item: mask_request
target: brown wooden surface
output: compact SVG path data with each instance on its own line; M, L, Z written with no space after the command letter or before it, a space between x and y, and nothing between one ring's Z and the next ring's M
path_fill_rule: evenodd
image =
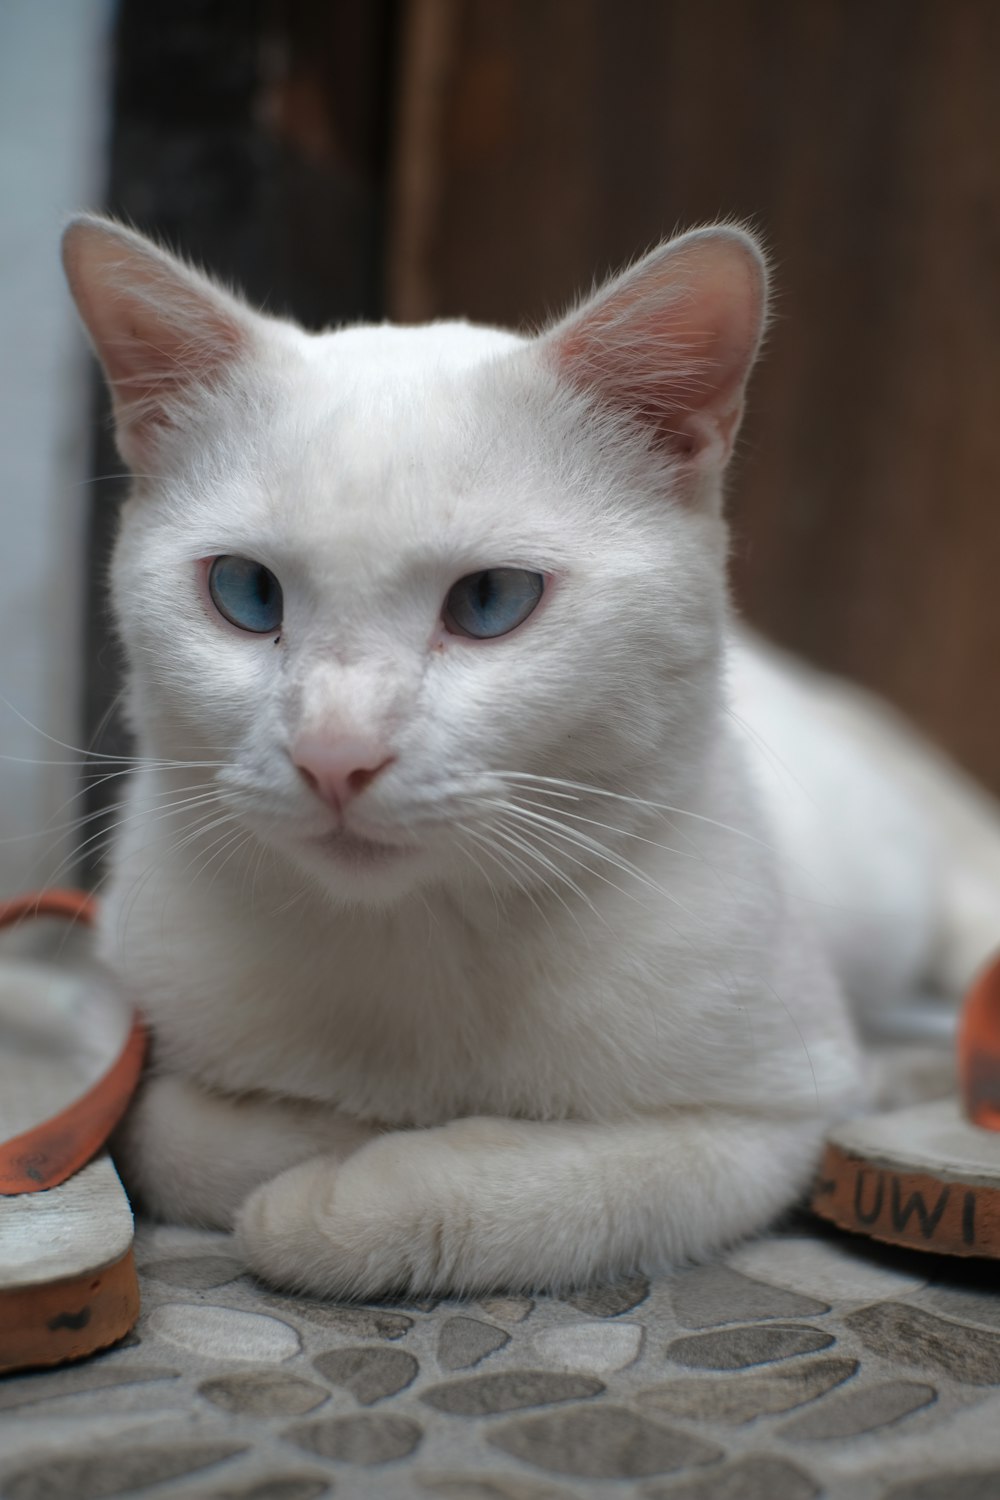
M408 0L402 11L388 255L389 311L404 320L458 314L505 323L533 323L671 229L723 215L752 219L773 250L779 296L769 352L756 381L732 491L737 591L752 618L777 638L886 694L991 786L1000 792L1000 612L996 600L1000 562L1000 5L991 0Z
M954 1172L935 1174L897 1169L852 1153L831 1142L826 1147L810 1203L813 1212L843 1229L889 1243L960 1257L1000 1258L1000 1184L990 1187L977 1180L963 1180L960 1162L956 1162Z
M0 1375L23 1369L49 1366L81 1359L124 1338L136 1321L140 1310L140 1297L133 1251L129 1250L126 1255L111 1265L55 1282L0 1290Z

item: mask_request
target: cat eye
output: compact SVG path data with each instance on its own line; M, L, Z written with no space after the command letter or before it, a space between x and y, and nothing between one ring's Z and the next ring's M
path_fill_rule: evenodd
M480 639L495 638L509 633L533 612L540 600L544 589L544 578L542 574L518 568L494 568L467 575L456 582L447 595L443 612L444 624L453 633Z
M266 634L280 630L283 616L283 599L281 587L275 575L260 563L234 555L224 555L214 558L208 576L208 588L213 603L221 615L239 629L253 633Z

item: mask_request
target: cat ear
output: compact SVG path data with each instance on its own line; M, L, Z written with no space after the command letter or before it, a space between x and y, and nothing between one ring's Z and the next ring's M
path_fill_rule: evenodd
M766 268L760 248L750 235L736 228L719 226L693 231L656 249L613 280L559 324L543 339L547 357L564 379L652 428L658 443L688 472L720 471L730 456L742 413L744 389L760 343L766 312Z
M139 234L98 216L83 215L73 219L62 237L63 264L73 297L108 379L112 397L119 450L133 470L148 463L160 431L171 424L180 404L195 388L213 385L231 364L247 353L254 340L254 315L237 300Z

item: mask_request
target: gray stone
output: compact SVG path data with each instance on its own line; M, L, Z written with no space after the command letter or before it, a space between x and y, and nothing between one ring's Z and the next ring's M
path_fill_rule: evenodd
M535 1352L547 1368L556 1368L576 1373L585 1372L602 1376L626 1368L639 1357L644 1335L643 1325L635 1321L618 1319L589 1320L578 1322L560 1323L535 1333L532 1342Z
M201 1358L217 1359L223 1351L227 1360L240 1360L256 1367L266 1364L281 1364L299 1353L302 1347L301 1335L288 1319L295 1316L294 1306L286 1307L284 1318L235 1308L224 1303L208 1302L203 1299L197 1302L181 1301L159 1303L142 1316L146 1338L157 1338L190 1351Z
M163 1282L190 1290L207 1290L230 1283L245 1273L245 1266L234 1257L213 1255L171 1257L146 1263L142 1267L142 1274Z
M785 1459L767 1455L752 1455L696 1478L667 1486L656 1485L647 1487L643 1492L647 1500L813 1500L822 1493L820 1486L803 1470Z
M246 1444L173 1442L168 1446L151 1445L127 1447L102 1446L101 1450L47 1457L18 1470L4 1480L3 1500L99 1500L128 1493L202 1470L248 1451Z
M937 1393L933 1387L924 1383L901 1381L887 1381L876 1385L860 1386L841 1393L785 1423L780 1430L785 1438L795 1441L823 1439L842 1439L866 1433L890 1425L936 1401Z
M1000 1335L975 1327L946 1320L919 1308L896 1302L886 1302L860 1309L845 1316L844 1324L854 1332L866 1349L897 1364L918 1367L922 1373L945 1373L964 1383L980 1386L1000 1385Z
M371 1405L406 1388L415 1378L420 1368L414 1356L402 1350L364 1346L329 1351L319 1356L312 1362L318 1373L333 1384L348 1389L362 1405Z
M184 1492L184 1500L317 1500L331 1493L331 1482L320 1475L282 1475L208 1491Z
M422 1491L441 1500L573 1500L565 1489L505 1475L426 1475L416 1477L416 1482Z
M230 1412L257 1416L286 1415L302 1415L317 1408L330 1398L328 1392L317 1383L285 1372L264 1370L228 1375L205 1381L197 1389L213 1405Z
M92 1363L57 1371L45 1371L6 1379L0 1383L0 1412L55 1399L161 1381L170 1381L179 1378L179 1371L156 1366L134 1365L97 1358Z
M422 1430L416 1422L404 1416L393 1414L359 1414L323 1420L286 1429L283 1436L296 1446L325 1458L363 1466L374 1466L402 1459L416 1450L423 1436Z
M542 1406L590 1397L601 1393L605 1388L602 1382L590 1376L542 1371L511 1371L467 1378L437 1385L422 1393L421 1400L435 1409L452 1415L477 1416L507 1412L535 1406Z
M629 1311L645 1300L649 1293L649 1280L643 1276L637 1276L627 1280L601 1287L590 1288L568 1296L564 1300L586 1316L601 1317L618 1316Z
M298 1320L353 1338L375 1338L393 1341L400 1339L413 1327L414 1320L406 1315L381 1309L352 1306L301 1299L290 1299L266 1294L257 1300L287 1316L291 1313Z
M685 1466L713 1462L723 1456L721 1450L685 1433L648 1419L628 1408L610 1405L595 1405L517 1419L490 1433L487 1440L501 1451L547 1471L584 1478L630 1479L671 1472Z
M815 1400L856 1374L859 1362L849 1358L821 1357L814 1360L732 1376L672 1380L641 1392L638 1399L643 1408L665 1415L740 1425L762 1416L786 1412Z
M520 1323L528 1317L535 1305L533 1299L521 1296L479 1298L479 1306L487 1315L501 1322Z
M510 1342L510 1335L500 1328L466 1316L454 1316L445 1322L440 1331L437 1349L438 1362L444 1369L451 1370L471 1368Z
M932 1285L921 1291L910 1299L911 1303L958 1321L984 1325L991 1328L1000 1329L1000 1298L995 1290L981 1290L975 1287L962 1286Z
M789 1324L767 1326L743 1326L701 1334L686 1335L673 1340L667 1350L667 1359L690 1368L733 1370L817 1352L834 1344L834 1337L805 1325Z
M995 1500L1000 1493L1000 1468L944 1472L917 1479L911 1479L892 1485L885 1492L881 1500Z
M811 1317L829 1313L829 1305L816 1299L761 1282L723 1265L714 1265L692 1269L677 1276L672 1283L671 1298L678 1321L687 1328L710 1328L726 1323L738 1323L775 1318Z

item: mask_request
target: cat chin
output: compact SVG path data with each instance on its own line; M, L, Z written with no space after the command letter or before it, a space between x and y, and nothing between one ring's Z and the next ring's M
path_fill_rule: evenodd
M340 905L388 906L403 900L424 883L426 861L418 847L382 844L349 835L340 834L309 841L283 851L321 887L325 895Z
M425 905L439 895L458 902L467 916L481 904L495 915L497 899L502 897L509 882L483 874L482 867L471 866L454 847L383 846L380 850L368 841L333 836L328 840L314 839L280 851L296 867L307 872L311 881L327 900L341 908L389 909L413 900Z

